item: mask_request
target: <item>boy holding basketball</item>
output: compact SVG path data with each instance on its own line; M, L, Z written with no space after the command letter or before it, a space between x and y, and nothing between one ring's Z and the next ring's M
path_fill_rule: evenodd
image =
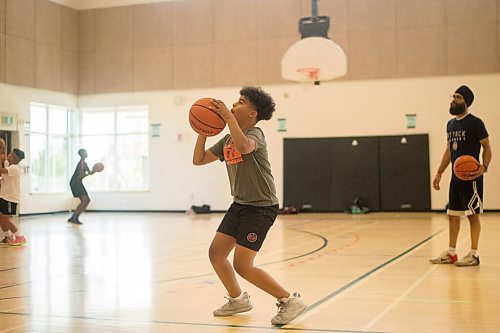
M88 155L86 149L79 149L78 153L81 159L76 167L73 175L70 181L70 187L74 197L79 198L80 202L76 209L72 215L67 222L79 225L83 224L78 218L80 215L86 208L90 202L90 199L86 190L82 182L83 178L94 173L94 170L91 171L85 161Z
M247 292L242 292L236 278L235 272L248 281L278 299L278 314L270 321L274 325L282 325L288 323L305 311L306 307L297 292L292 295L268 274L253 264L255 257L260 249L268 231L275 221L278 210L278 201L267 152L267 146L263 131L255 126L259 120L270 120L275 109L275 104L271 96L258 87L245 87L240 90L240 96L230 111L221 100L213 100L210 108L221 116L228 125L230 132L209 149L205 150L206 136L199 134L193 153L193 165L203 165L219 160L225 162L231 186L231 191L234 201L225 215L209 248L209 258L214 269L228 293L228 302L213 312L214 316L230 316L237 313L249 311L253 307ZM234 249L233 267L226 257Z
M4 152L1 154L0 161L1 166L0 169L1 178L0 197L0 224L1 228L4 233L4 237L0 244L3 246L19 246L27 243L24 236L11 220L10 216L17 214L17 206L20 201L20 173L19 162L24 159L25 155L23 151L15 147L6 157ZM5 151L5 143L3 139L0 139L0 150Z
M449 190L449 204L447 212L449 219L449 249L436 258L429 260L434 264L454 264L461 267L466 266L476 266L481 263L477 252L481 228L479 216L482 212L483 200L483 175L487 170L492 158L492 152L487 131L482 120L469 113L468 108L474 100L474 93L466 86L460 86L453 95L449 111L454 117L447 123L447 130L448 144L433 182L434 189L438 190L442 174L449 164L455 162L457 158L463 155L471 155L478 161L481 148L483 148L482 163L477 171L471 173L468 180L461 180L453 173ZM471 243L471 249L467 255L459 260L456 251L456 247L460 226L460 216L467 216L470 223Z

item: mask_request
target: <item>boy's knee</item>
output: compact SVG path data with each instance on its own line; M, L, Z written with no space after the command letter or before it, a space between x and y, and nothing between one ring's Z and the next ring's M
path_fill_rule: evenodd
M211 263L215 263L224 259L225 259L221 251L219 251L213 247L212 246L209 248L208 255Z
M238 261L234 261L233 263L235 271L242 277L244 277L248 276L253 268L253 266L246 263L243 263Z

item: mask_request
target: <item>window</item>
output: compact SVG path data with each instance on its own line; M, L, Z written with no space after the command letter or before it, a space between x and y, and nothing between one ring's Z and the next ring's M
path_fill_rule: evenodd
M69 150L71 137L70 130L72 112L65 107L38 103L30 103L30 143L31 193L42 192L62 192L68 190L68 181L69 177L68 162Z
M147 106L131 106L127 107L81 109L81 148L85 148L89 155L87 162L91 169L93 163L100 162L104 164L105 168L103 172L86 178L85 185L94 190L117 190L121 191L134 190L149 190L149 147L148 134L149 122Z

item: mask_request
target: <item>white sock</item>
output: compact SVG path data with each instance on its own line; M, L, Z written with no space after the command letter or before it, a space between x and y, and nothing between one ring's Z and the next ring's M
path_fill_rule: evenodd
M477 256L477 250L471 249L469 252L470 255L474 255Z
M457 255L456 254L456 248L453 247L449 247L448 252L451 256Z
M4 231L4 235L7 237L11 237L12 235L11 231L9 230L5 232Z
M18 230L16 233L13 234L17 237L20 237L24 235Z
M231 298L241 300L243 297L243 291L239 296L233 297ZM232 297L230 295L227 296Z

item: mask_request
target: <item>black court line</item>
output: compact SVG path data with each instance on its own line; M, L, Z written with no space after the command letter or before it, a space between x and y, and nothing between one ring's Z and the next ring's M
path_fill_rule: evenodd
M288 229L312 235L322 239L323 243L317 248L305 253L292 257L275 261L265 263L257 266L258 267L266 266L278 263L280 263L308 256L317 252L325 248L328 244L328 239L321 235L312 232L296 229ZM210 273L207 273L198 275L194 275L176 278L163 280L155 281L155 283L161 283L177 281L209 276L214 276L216 275L215 271Z
M16 270L23 268L21 267L9 267L11 268L0 269L0 272L4 272Z
M121 318L99 318L87 316L63 316L50 314L45 316L48 318L73 319L101 321L111 322L118 321L121 323L133 323L137 324L141 323L146 324L151 323L158 324L175 325L186 326L209 327L232 328L248 329L267 330L303 331L301 332L327 332L350 333L388 333L390 332L378 331L343 330L337 329L304 328L292 327L266 326L245 325L229 324L199 323L174 321L151 320L149 321L133 320L129 320ZM30 317L32 315L28 313L20 313L0 311L0 315L13 315Z
M1 289L11 288L14 287L31 284L34 283L41 281L39 280L35 280L37 281L29 280L31 281L27 281L13 284L2 286L0 288ZM73 273L68 274L70 275L62 274L57 276L53 276L45 279L40 279L43 281L48 281L53 278L56 278L68 276L70 277L74 275L81 275L81 273L80 272L77 272ZM5 298L0 298L0 301L4 299ZM20 268L16 268L16 269L20 269L23 267L18 267ZM24 297L30 297L28 296L21 296Z
M403 252L380 265L365 273L337 290L320 300L309 306L304 313L305 313L311 310L327 301L341 293L351 287L363 280L374 273L398 259L417 248L423 244L427 242L445 230L443 229L439 230L439 231L425 239Z

